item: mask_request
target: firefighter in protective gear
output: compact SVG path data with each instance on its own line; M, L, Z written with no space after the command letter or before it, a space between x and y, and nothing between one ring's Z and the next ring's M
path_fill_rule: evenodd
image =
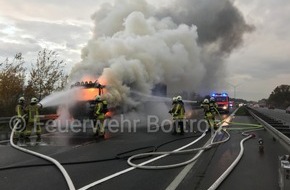
M20 97L18 100L18 104L17 104L15 109L17 117L22 118L25 116L25 99L24 97ZM20 123L22 124L18 124L21 126L17 126L17 131L16 129L14 136L14 140L17 142L18 141L20 137L24 137L25 123ZM21 121L24 119L19 120Z
M182 100L182 97L181 96L177 96L176 99L177 102L176 107L174 111L173 116L175 121L174 132L172 133L184 134L184 127L185 111L184 104Z
M213 116L214 121L215 121L216 113L217 115L217 110L218 106L216 102L215 103L215 98L213 97L211 97L209 103L210 110Z
M177 106L177 99L178 98L174 97L172 99L172 107L169 111L169 113L173 115L173 113L174 113Z
M108 110L107 109L107 101L103 100L102 99L100 95L96 96L96 101L95 112L96 120L95 129L94 127L93 131L95 135L104 136L105 132L105 127L104 123L105 119L105 115Z
M177 125L176 116L174 116L175 110L176 110L178 101L177 102L177 97L173 97L172 100L172 107L169 111L169 112L172 116L173 120L173 128L174 126L173 134L176 134L176 127Z
M210 127L211 128L215 128L215 124L214 117L211 111L210 106L210 101L208 99L204 99L204 100L201 105L201 106L204 110L204 116Z
M43 106L39 103L37 98L33 97L33 99L32 97L30 103L25 109L28 115L28 123L26 128L25 135L26 139L28 140L31 135L33 129L34 129L35 126L36 128L37 141L39 141L41 138L41 128L39 124L40 119L39 116L39 111L42 107Z

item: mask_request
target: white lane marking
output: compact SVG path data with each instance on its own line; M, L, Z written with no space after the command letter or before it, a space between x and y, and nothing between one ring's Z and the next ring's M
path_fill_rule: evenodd
M96 181L81 188L78 190L85 190L97 185L104 182L121 175L131 171L137 168L133 167L131 167L124 170L118 172L106 177ZM201 136L194 141L184 146L174 150L173 152L179 151L184 149L194 144L203 138L206 134L207 133L203 133ZM140 165L142 166L160 159L165 157L169 155L170 154L164 154L166 155L162 155L139 164Z
M196 159L195 161L187 165L175 178L166 189L167 190L175 190L178 186L181 183L188 173L196 163L197 162L197 158L204 152L204 150L200 150L195 156L194 158ZM212 139L210 139L206 142L205 146L209 145L210 144L211 144Z
M175 190L183 180L191 169L196 164L197 160L193 162L185 167L176 177L169 185L166 189L167 190ZM230 122L237 111L239 109L236 109L233 113L224 120L225 122L223 122L218 130L220 131L222 127L223 127L229 124L227 122ZM203 150L202 150L198 152L198 154L194 157L197 158L205 151ZM209 139L204 146L206 146L211 143L211 140L213 139Z

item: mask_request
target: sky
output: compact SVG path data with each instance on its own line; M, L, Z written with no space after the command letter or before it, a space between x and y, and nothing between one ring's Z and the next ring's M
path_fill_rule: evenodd
M24 1L20 0L0 0L0 62L7 58L12 58L17 52L22 52L27 65L36 58L37 52L43 48L47 48L58 52L61 59L64 59L67 63L67 72L77 63L81 61L81 52L93 35L94 23L92 16L96 11L101 9L101 3L109 1L107 0L85 0L81 1L77 0L64 0L60 1L56 0L28 0ZM255 27L255 30L243 36L244 40L243 44L231 52L225 60L224 68L226 72L224 77L226 82L224 88L233 98L236 89L236 98L241 98L249 100L257 100L268 97L273 89L280 84L290 84L290 25L288 24L290 19L290 2L283 0L235 0L233 3L243 15L246 22ZM165 4L170 4L172 0L157 0L159 1L147 0L158 6L165 6Z

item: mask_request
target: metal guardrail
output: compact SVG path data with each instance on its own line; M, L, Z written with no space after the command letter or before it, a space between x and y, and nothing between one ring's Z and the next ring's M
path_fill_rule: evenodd
M12 117L0 117L0 124L8 124L11 118Z
M283 145L286 150L290 152L290 138L289 138L285 135L276 129L268 123L251 111L252 110L248 108L249 113L251 114L253 118L255 118L258 122L264 126L265 126L265 129L279 142Z

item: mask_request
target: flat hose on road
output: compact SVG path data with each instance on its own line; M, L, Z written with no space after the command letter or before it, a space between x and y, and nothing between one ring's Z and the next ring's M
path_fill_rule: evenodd
M264 130L262 129L254 129L256 130L252 130L244 132L243 131L243 135L244 135L248 136L246 137L240 141L240 150L239 154L235 160L234 161L220 177L207 189L210 190L216 190L220 185L229 175L232 171L237 165L241 159L244 153L244 145L243 145L245 141L249 140L249 139L254 137L254 135L248 134L246 133L259 130ZM264 128L262 127L261 127L259 128Z
M151 152L154 152L158 150L160 148L166 145L179 141L200 136L199 134L194 134L196 135L193 135L181 138L168 141L163 143L156 146L149 146L141 147L130 150L116 154L116 155L109 158L105 158L88 160L79 161L63 162L58 162L62 165L70 165L87 164L110 161L123 159L126 160L130 157L134 155L133 153L137 151L149 149L151 149L150 153ZM33 167L39 167L52 166L55 164L51 163L47 163L43 164L33 164L17 165L13 165L2 167L0 167L0 171L13 169L17 169ZM150 151L147 151L143 153L147 153ZM139 159L143 159L145 158L141 158ZM131 155L129 154L130 152L131 154Z
M67 172L61 164L56 160L52 158L42 154L26 149L18 146L14 144L13 139L15 131L16 126L19 124L20 124L20 120L18 120L13 127L12 130L10 138L10 143L12 146L14 148L23 152L36 156L49 161L56 165L59 170L60 170L64 177L70 190L74 190L76 189L70 177ZM21 119L23 119L22 117Z
M137 158L151 155L170 155L181 154L190 153L198 151L203 151L212 147L212 146L224 143L230 139L230 135L227 131L223 131L228 135L226 139L217 142L213 142L214 139L217 133L213 136L210 144L206 145L203 147L191 149L175 151L160 152L144 153L135 155L131 157L127 160L127 162L130 166L135 167L141 169L158 169L156 170L163 169L168 169L183 166L188 164L196 160L201 154L201 152L200 152L191 159L184 162L179 163L175 164L159 166L148 166L137 164L135 164L131 161Z
M167 169L174 168L187 165L188 164L193 162L201 155L203 151L211 148L212 146L227 142L230 138L230 134L227 131L223 130L227 135L227 138L223 140L217 142L213 142L217 133L215 132L211 140L211 143L202 147L198 148L191 149L185 150L172 151L162 152L144 153L135 155L129 158L128 158L127 162L130 166L141 169L149 169L153 170ZM146 156L159 155L166 155L182 154L196 152L196 151L200 151L194 157L189 160L175 164L159 166L150 166L138 164L135 164L131 161L133 160L142 157ZM220 125L220 126L225 122L227 122L224 120L222 120L216 125ZM221 120L221 115L220 114L216 108L214 108L217 112Z

